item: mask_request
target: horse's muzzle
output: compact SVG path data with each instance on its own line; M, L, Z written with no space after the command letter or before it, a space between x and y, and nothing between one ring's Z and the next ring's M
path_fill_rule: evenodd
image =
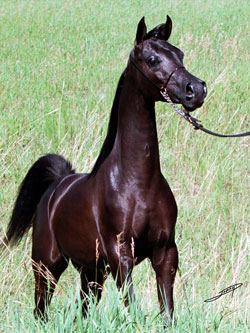
M171 79L169 83L168 92L171 99L176 103L182 104L185 109L189 111L193 111L198 108L201 107L207 95L207 87L205 82L194 76L184 69L178 76L173 75L173 79Z

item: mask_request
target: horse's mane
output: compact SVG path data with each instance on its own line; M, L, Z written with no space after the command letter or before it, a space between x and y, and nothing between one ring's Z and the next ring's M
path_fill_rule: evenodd
M110 153L113 147L115 140L117 132L118 122L118 114L120 98L121 93L125 76L125 69L119 80L111 111L110 116L107 134L101 149L100 153L90 174L90 176L96 174L101 165Z

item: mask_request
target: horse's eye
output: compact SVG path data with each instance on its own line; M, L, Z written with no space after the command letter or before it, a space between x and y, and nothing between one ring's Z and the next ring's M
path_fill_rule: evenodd
M159 63L159 60L154 56L152 56L147 59L147 64L151 67Z

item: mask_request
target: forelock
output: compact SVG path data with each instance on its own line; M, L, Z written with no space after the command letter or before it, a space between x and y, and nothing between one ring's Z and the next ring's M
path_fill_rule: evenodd
M157 26L146 34L143 39L146 40L152 38L162 39L161 36L161 32L163 28L165 25L166 24L161 24Z

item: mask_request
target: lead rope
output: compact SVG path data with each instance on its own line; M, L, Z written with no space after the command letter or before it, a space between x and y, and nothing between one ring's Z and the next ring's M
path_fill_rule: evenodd
M181 110L178 106L173 103L171 99L167 93L167 89L165 88L163 89L161 89L160 92L166 102L168 102L177 113L186 120L193 126L195 130L200 130L211 135L218 137L241 137L248 136L250 135L250 131L238 134L236 134L226 135L213 132L203 127L204 126L200 123L201 121L191 116L188 111L184 110Z
M166 102L168 102L177 113L181 116L185 118L186 116L187 118L187 113L177 107L172 101L166 91L166 89L164 89L160 91L161 94Z
M204 126L198 123L201 122L201 121L191 116L185 109L183 110L180 109L177 105L173 103L171 99L167 93L166 87L160 91L160 92L166 102L168 102L177 113L186 120L193 125L195 130L199 129Z

